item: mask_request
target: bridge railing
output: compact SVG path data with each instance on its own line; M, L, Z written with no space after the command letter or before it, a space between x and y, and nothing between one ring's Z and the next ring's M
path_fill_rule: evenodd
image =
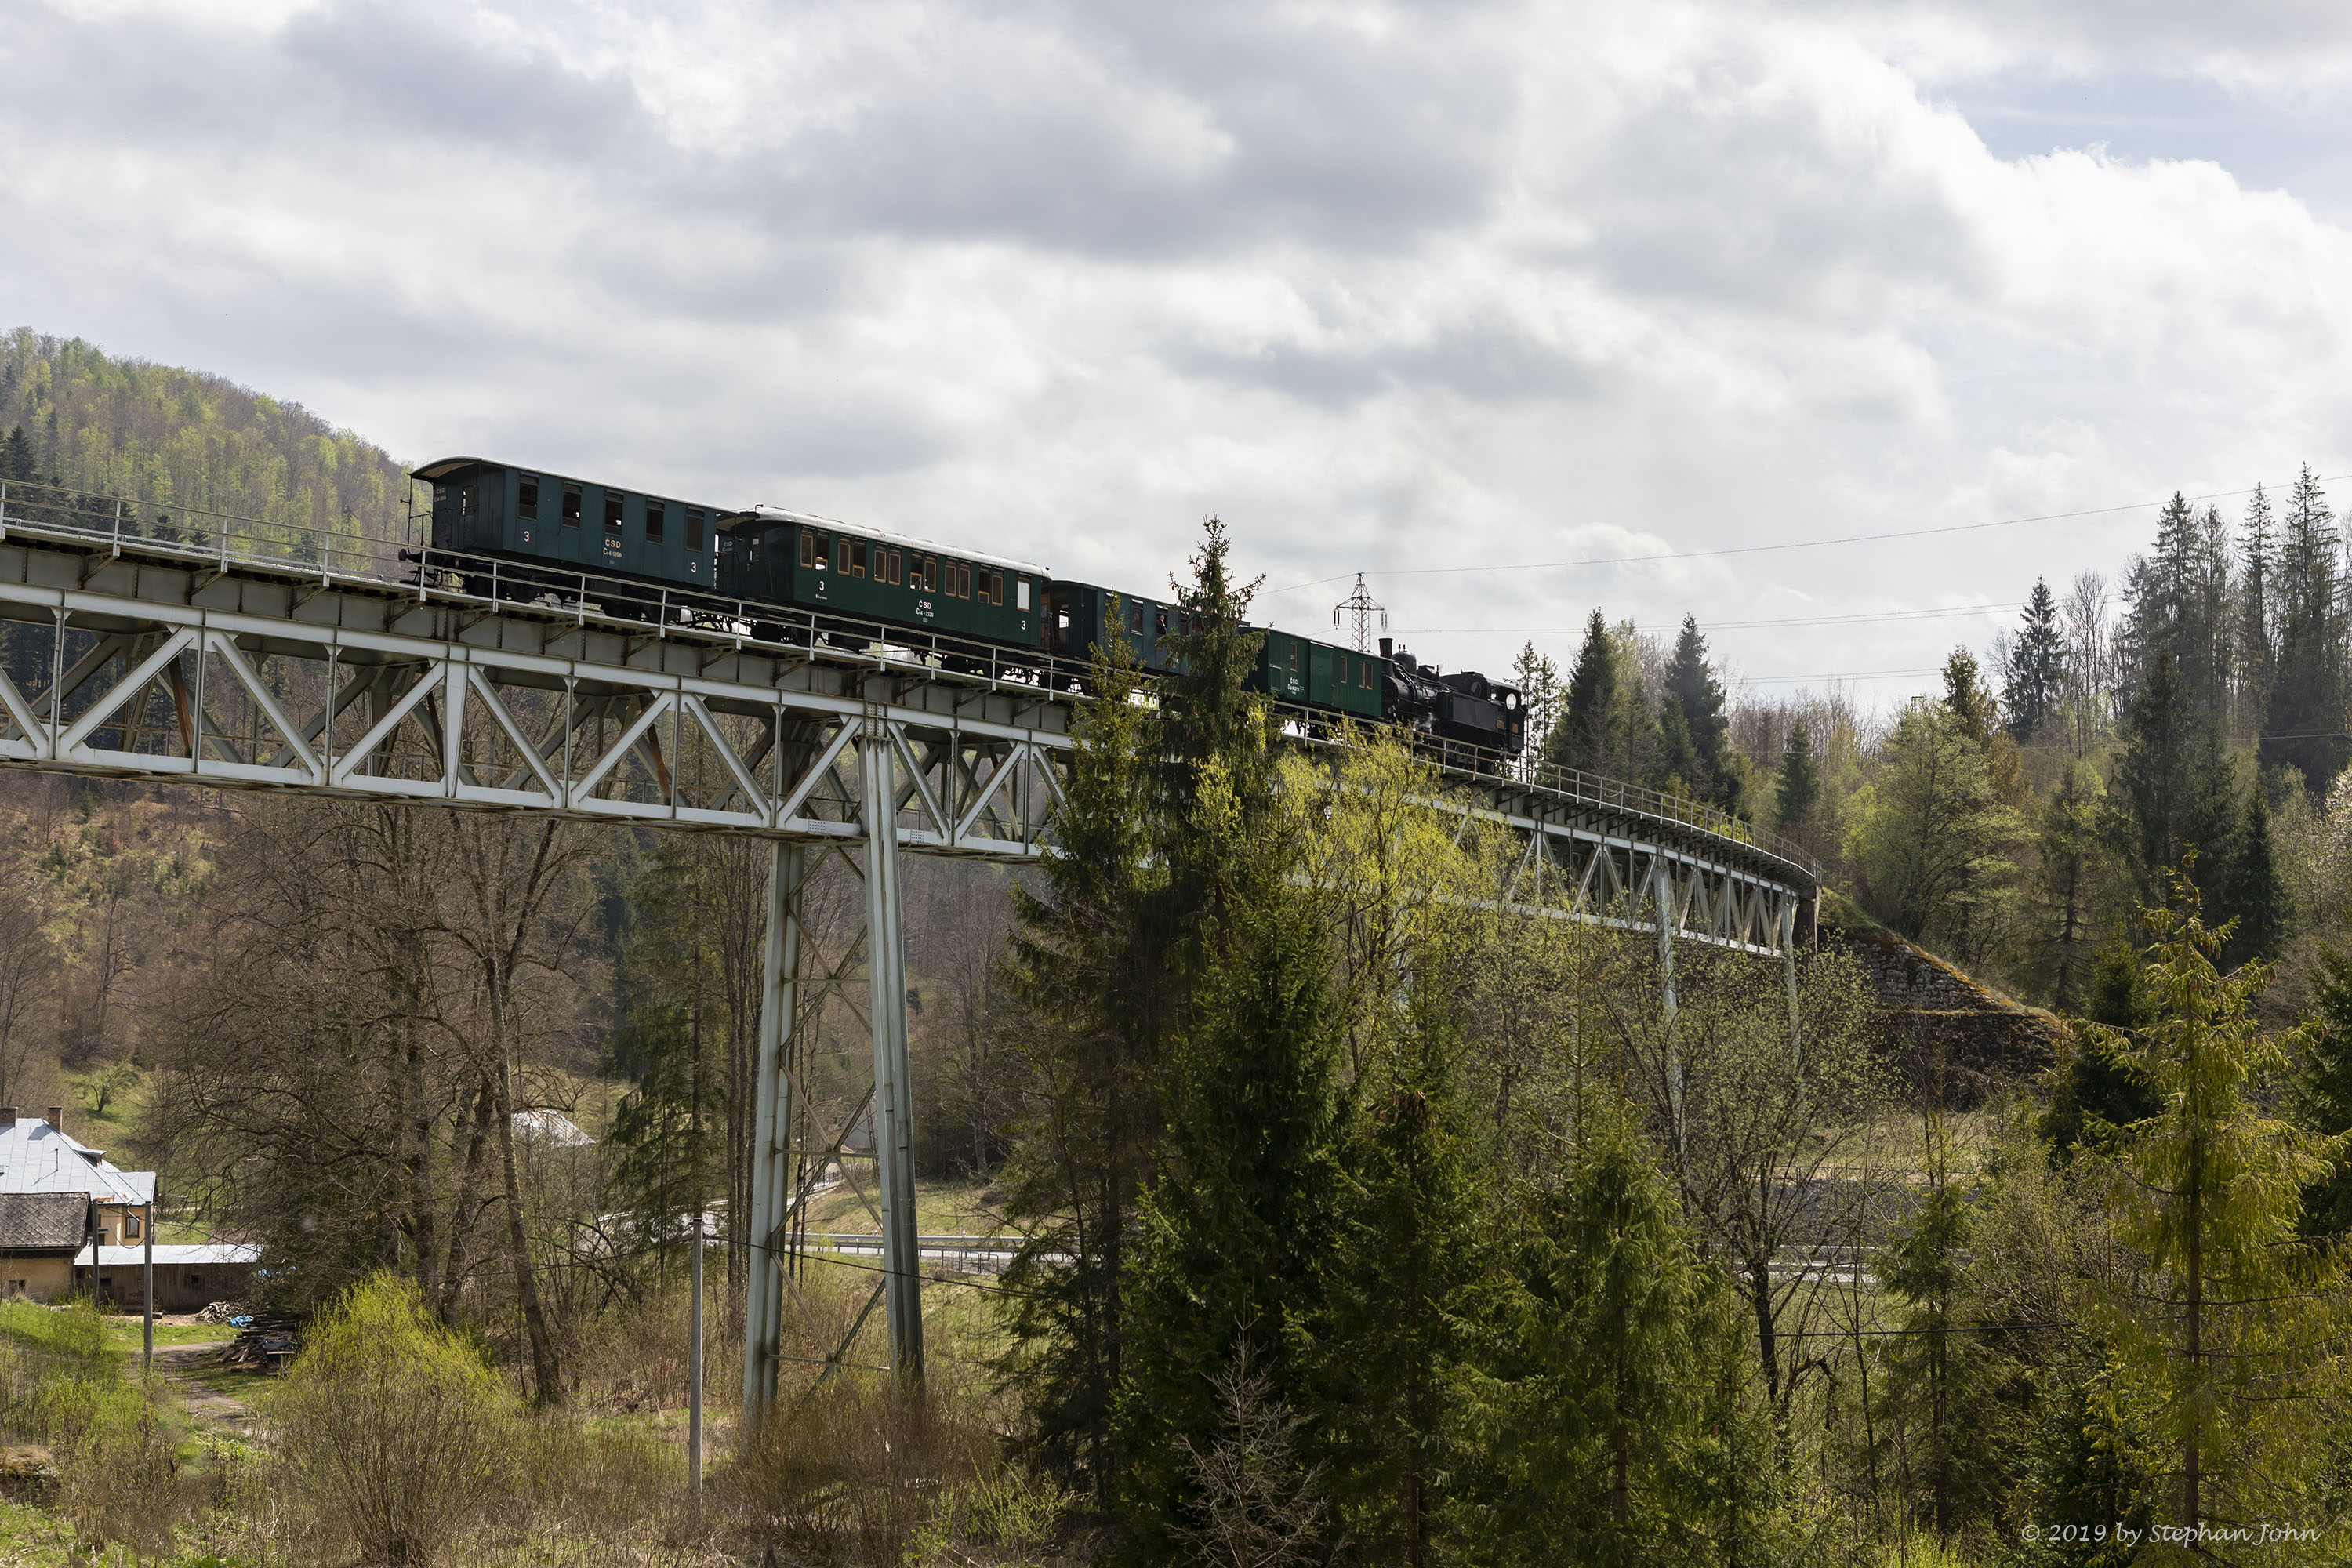
M323 574L393 592L562 618L609 629L699 637L792 654L1079 696L1090 685L1088 663L888 624L803 611L549 563L519 563L494 556L443 550L361 528L337 529L266 521L166 500L136 500L20 480L0 482L0 537L19 531L118 552L128 543L149 555L225 570L232 564L283 574ZM1800 845L1703 801L1426 733L1415 733L1415 748L1465 782L1505 780L1609 809L1677 825L1760 849L1819 877L1819 862ZM1330 716L1285 705L1284 718L1307 735L1330 732Z

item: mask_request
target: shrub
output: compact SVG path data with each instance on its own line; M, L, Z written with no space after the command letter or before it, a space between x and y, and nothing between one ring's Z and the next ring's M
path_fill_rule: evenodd
M189 1500L174 1466L168 1403L158 1387L139 1388L126 1382L100 1312L85 1299L54 1309L17 1299L0 1305L0 1383L5 1385L5 1423L11 1431L47 1445L55 1468L54 1503L84 1547L122 1542L145 1554L165 1552Z
M934 1512L934 1499L979 1477L992 1456L992 1439L961 1403L932 1390L929 1399L903 1397L886 1382L842 1373L820 1379L797 1394L787 1391L726 1475L726 1494L758 1534L804 1557L897 1564Z
M351 1534L369 1562L405 1567L433 1563L463 1532L509 1478L516 1414L513 1400L470 1345L441 1328L408 1284L382 1274L354 1288L318 1317L274 1406L287 1459L312 1504Z

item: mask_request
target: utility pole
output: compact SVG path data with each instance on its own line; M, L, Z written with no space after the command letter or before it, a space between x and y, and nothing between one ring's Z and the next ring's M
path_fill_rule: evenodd
M698 1208L694 1219L691 1272L690 1342L689 1361L689 1496L696 1517L699 1519L702 1498L703 1470L704 1296L705 1215Z
M153 1268L155 1205L152 1184L141 1227L144 1249L142 1269L143 1325L142 1375L152 1374L154 1316L154 1285Z
M1355 652L1367 654L1371 651L1371 619L1377 614L1381 631L1387 631L1389 625L1387 610L1369 595L1363 574L1359 572L1352 595L1333 608L1332 625L1336 629L1341 626L1343 613L1352 616L1352 646Z

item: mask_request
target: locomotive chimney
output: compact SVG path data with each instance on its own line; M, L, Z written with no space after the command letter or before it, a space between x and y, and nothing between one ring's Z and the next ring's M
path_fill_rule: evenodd
M1393 641L1391 637L1383 637L1379 639L1379 649L1381 659L1385 661L1390 660L1392 657Z

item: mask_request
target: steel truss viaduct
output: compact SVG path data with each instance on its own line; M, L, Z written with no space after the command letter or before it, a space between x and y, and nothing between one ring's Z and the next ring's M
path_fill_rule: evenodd
M744 1397L753 1415L774 1401L783 1362L842 1365L867 1318L883 1312L892 1373L919 1382L924 1356L898 858L939 854L1026 864L1047 852L1078 672L1006 664L996 650L909 647L892 628L813 627L795 642L761 642L726 605L628 605L593 584L530 604L467 592L467 573L404 567L393 545L182 510L177 528L121 503L37 487L0 486L0 766L757 836L772 845L759 1035ZM1784 960L1811 941L1819 879L1803 857L1715 812L1587 774L1522 775L1488 759L1486 769L1447 767L1448 808L1509 828L1520 846L1507 897L1529 912L1655 931L1669 1009L1677 939ZM882 1268L847 1334L825 1334L802 1290L812 1198L838 1172L856 1186L881 1237ZM808 931L807 889L827 857L838 857L863 886L862 925L822 953ZM868 1037L871 1066L848 1085L814 1079L813 1019L829 1004ZM875 1192L850 1176L870 1143Z

